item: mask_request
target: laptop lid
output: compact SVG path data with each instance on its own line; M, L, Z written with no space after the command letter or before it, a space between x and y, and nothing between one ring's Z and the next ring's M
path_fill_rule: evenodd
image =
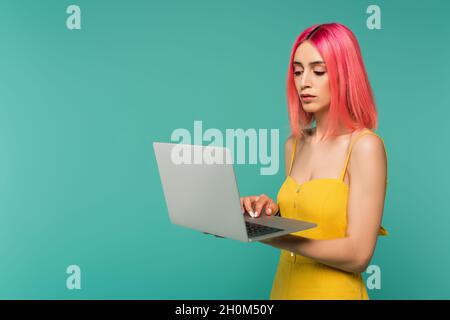
M154 142L153 146L170 220L175 224L182 226L228 238L248 242L248 237L244 217L240 208L240 199L232 162L232 155L229 149L225 147L204 146L173 143Z

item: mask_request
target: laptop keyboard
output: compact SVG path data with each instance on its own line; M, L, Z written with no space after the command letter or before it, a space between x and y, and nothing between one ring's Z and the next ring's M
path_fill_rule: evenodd
M283 230L281 229L275 228L262 225L245 221L248 235L250 238L264 235L277 232Z

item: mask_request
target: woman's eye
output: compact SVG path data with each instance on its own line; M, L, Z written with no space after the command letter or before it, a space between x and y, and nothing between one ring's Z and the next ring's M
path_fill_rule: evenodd
M319 76L321 76L325 74L327 72L325 71L314 71L315 74ZM294 71L294 75L297 76L299 76L303 74L303 73L302 69L301 71Z

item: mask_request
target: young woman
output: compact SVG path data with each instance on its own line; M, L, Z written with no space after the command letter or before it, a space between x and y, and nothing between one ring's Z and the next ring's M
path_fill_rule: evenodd
M287 80L288 112L292 134L285 143L285 157L286 179L279 190L276 202L265 195L241 197L242 210L256 219L262 214L276 214L284 217L317 223L316 228L270 239L262 242L282 250L270 297L272 299L369 299L361 274L371 261L378 235L388 235L381 225L387 182L387 158L383 140L373 130L377 125L377 114L373 96L357 41L351 30L339 23L330 23L310 27L300 34L293 46L289 64Z

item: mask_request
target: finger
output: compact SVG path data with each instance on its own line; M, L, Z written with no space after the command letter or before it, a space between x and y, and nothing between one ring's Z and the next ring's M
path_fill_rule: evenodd
M250 210L249 214L250 213L252 217L256 217L255 209L255 205L260 198L260 196L252 196L248 197L250 200Z
M268 198L264 196L260 196L258 200L255 204L255 217L259 217L263 208L266 204L268 200Z
M254 217L252 205L251 201L251 197L245 197L243 200L243 205L245 209L250 215L250 216Z
M275 214L278 210L278 206L274 203L275 202L271 199L270 198L265 207L265 209L266 215L270 215Z

